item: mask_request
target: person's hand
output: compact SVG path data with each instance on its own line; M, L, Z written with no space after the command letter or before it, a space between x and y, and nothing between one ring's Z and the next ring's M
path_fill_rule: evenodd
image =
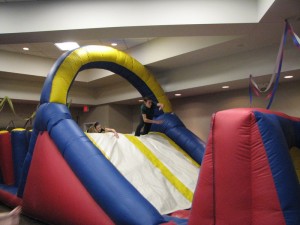
M114 130L113 131L114 135L116 138L120 138L119 137L118 133Z
M159 110L162 110L164 106L162 103L160 103L159 108Z
M155 120L155 123L158 124L162 124L163 122L163 120Z

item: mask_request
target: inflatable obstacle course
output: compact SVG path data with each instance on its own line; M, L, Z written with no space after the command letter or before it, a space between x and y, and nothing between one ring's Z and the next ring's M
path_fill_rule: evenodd
M214 224L277 225L282 224L291 225L300 224L300 193L298 179L288 150L293 146L299 147L299 118L290 117L281 113L258 109L235 109L218 112L213 115L210 135L206 148L203 142L187 129L177 116L172 112L170 103L156 81L145 68L126 54L107 47L87 46L67 53L57 60L47 77L41 96L41 104L38 110L26 155L19 172L6 174L6 182L13 182L18 185L2 184L0 191L0 201L10 206L22 205L24 213L51 224L103 224L142 225L175 224L179 225ZM89 68L104 68L119 74L132 83L143 96L151 96L154 101L163 102L166 107L164 112L155 116L166 121L161 125L154 125L152 129L165 135L178 145L196 162L201 165L201 171L192 200L191 211L185 210L163 215L136 189L94 144L73 120L66 104L67 94L78 72ZM0 138L1 145L13 150L6 138ZM16 161L13 155L11 162ZM15 170L14 165L9 166ZM4 182L3 172L1 177Z
M91 212L102 210L107 216L99 218L98 222L103 224L109 221L119 224L155 224L164 223L164 219L154 206L137 191L98 149L72 119L66 104L67 95L72 83L79 72L85 69L94 68L108 69L124 77L144 96L150 96L153 100L165 104L163 114L156 115L164 120L163 133L173 140L197 162L201 162L204 151L204 143L187 129L176 115L171 113L171 105L165 94L153 76L146 68L129 56L112 48L100 46L86 46L67 53L57 60L47 77L41 95L41 104L37 112L28 152L24 163L23 174L18 190L18 196L24 199L24 211L31 215L52 223L62 223L68 221L75 225L77 220L68 216L72 213L67 211L59 217L55 215L51 216L42 210L47 206L48 211L55 211L57 204L48 201L56 198L46 200L42 196L51 196L51 185L58 183L47 179L40 181L43 194L32 196L37 192L34 182L44 176L42 174L50 173L50 168L36 171L34 169L41 159L37 151L47 155L46 151L59 152L63 158L62 169L67 165L70 169L68 175L59 173L55 179L60 179L61 182L68 180L72 176L80 183L87 194L85 201L93 201ZM68 192L65 198L60 197L60 201L71 198L70 193L81 195L81 191L77 192ZM52 150L37 150L46 148L42 142L49 142L48 146L53 146ZM75 209L72 214L81 215L85 210ZM87 212L85 218L92 215ZM62 190L56 190L62 195ZM65 203L58 204L62 207ZM44 186L45 182L50 185ZM48 165L44 161L43 165Z

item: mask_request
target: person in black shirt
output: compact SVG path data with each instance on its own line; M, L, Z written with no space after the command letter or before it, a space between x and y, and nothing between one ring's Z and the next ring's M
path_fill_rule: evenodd
M160 124L164 122L161 120L153 120L154 112L155 107L159 107L159 111L160 110L165 106L161 103L153 103L153 101L148 97L144 97L143 99L143 103L141 106L141 115L140 122L137 127L135 132L135 136L140 136L142 127L143 129L142 135L143 134L148 134L151 128L151 126L154 122L154 124Z

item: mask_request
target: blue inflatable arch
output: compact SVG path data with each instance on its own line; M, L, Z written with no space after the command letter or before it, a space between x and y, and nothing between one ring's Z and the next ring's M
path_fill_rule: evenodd
M146 69L143 65L133 58L125 53L110 47L102 46L85 46L68 52L60 57L54 65L48 75L43 88L40 103L57 103L66 104L69 90L77 74L82 70L94 68L100 68L109 70L121 76L131 83L140 93L143 96L147 96L151 97L153 101L163 103L164 105L163 111L156 111L156 116L160 115L159 119L163 119L165 121L163 126L152 125L152 130L162 132L164 133L174 141L183 149L195 160L200 164L201 164L205 148L204 142L187 129L178 117L172 113L172 107L170 102L165 93L150 71Z

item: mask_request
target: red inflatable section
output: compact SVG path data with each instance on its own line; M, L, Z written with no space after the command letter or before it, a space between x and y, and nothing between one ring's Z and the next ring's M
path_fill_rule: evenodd
M12 152L11 137L9 132L7 131L0 131L0 166L1 172L3 179L3 183L7 185L12 185L15 183L14 174L13 163L12 156Z
M285 224L285 222L276 191L268 161L257 125L253 114L251 110L244 109L238 110L235 109L218 112L212 117L212 126L201 170L199 182L196 189L190 217L188 225L204 224L213 224L226 225L230 224L257 225L280 225Z
M27 215L38 218L41 220L51 224L62 225L70 224L74 225L91 224L112 225L114 224L104 211L100 208L74 174L65 161L55 145L49 136L47 132L43 132L38 138L35 147L26 185L23 198L23 210Z
M14 208L18 206L22 206L22 199L19 198L15 195L8 192L4 190L1 190L0 188L0 202L5 204L5 205L9 207Z

